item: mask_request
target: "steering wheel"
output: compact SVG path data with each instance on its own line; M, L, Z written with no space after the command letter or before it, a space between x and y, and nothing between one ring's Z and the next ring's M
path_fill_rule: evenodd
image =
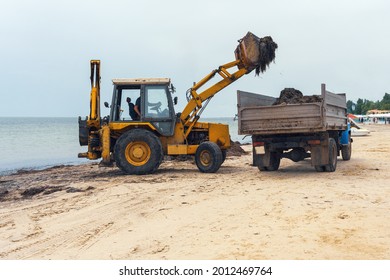
M149 109L154 110L156 110L154 111L160 112L160 109L162 104L163 103L159 102L158 103Z

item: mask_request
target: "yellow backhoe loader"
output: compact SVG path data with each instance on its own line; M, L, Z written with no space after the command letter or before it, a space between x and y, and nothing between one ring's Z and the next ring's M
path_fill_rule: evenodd
M228 125L222 124L199 122L200 116L212 97L218 92L244 75L256 69L256 73L265 71L267 66L274 60L277 44L273 42L271 37L260 38L249 32L240 41L235 51L235 60L220 66L190 88L187 92L188 103L181 113L175 113L174 106L177 102L177 97L171 98L175 90L169 78L129 79L113 79L114 87L111 106L106 101L105 106L111 108L109 117L102 118L100 112L100 60L91 60L91 75L90 114L84 121L79 116L79 141L82 146L88 146L88 151L78 155L93 160L102 158L101 165L112 165L114 160L116 165L127 174L147 174L155 172L161 163L165 155L195 155L195 161L200 172L212 173L218 171L226 156L226 150L230 148L230 139ZM203 90L201 88L217 74L222 78L217 82ZM233 73L228 71L234 67Z

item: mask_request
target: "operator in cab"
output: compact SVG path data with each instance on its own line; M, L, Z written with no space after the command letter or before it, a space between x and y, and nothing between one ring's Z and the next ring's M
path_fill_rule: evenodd
M141 117L140 110L140 97L137 98L136 103L137 104L133 104L130 97L127 97L126 100L129 106L129 114L133 121L134 120L136 121L140 120L140 115Z

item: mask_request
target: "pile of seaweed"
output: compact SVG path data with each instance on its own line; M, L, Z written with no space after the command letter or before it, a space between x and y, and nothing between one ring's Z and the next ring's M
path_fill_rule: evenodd
M322 98L318 95L314 95L308 96L303 95L302 92L293 88L286 88L281 91L280 95L273 104L273 105L286 104L293 104L312 103L321 102Z
M267 36L262 38L257 37L257 36L250 32L249 32L238 42L240 43L235 52L237 58L241 60L249 72L256 68L256 76L264 72L271 62L273 62L275 58L275 52L278 46L273 40L271 36Z
M247 154L247 152L241 147L241 143L238 141L231 141L231 145L230 149L227 150L227 155L228 157L233 156L241 156Z
M259 65L257 66L255 71L256 75L260 75L259 74L264 72L269 64L275 60L275 51L278 47L278 46L273 40L271 36L267 36L260 39L259 44L260 55L259 58Z

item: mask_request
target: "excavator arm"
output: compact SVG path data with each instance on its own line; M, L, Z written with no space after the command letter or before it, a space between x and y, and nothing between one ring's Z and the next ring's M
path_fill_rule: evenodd
M90 103L90 112L88 117L86 120L82 120L79 116L79 141L81 146L88 145L88 152L84 153L79 153L78 157L82 158L95 159L102 157L106 162L109 161L109 134L108 127L103 127L103 130L101 125L100 104L100 60L91 60L90 62L91 74L90 78L91 82ZM100 139L107 139L102 141L104 143L100 144ZM100 137L103 132L105 135L104 137Z
M91 60L90 62L91 74L90 78L91 82L90 105L90 113L89 118L87 122L87 125L91 128L100 129L101 126L100 123L101 118L100 113L100 60Z
M260 38L249 32L240 41L235 51L236 60L220 66L194 85L193 87L189 89L189 99L188 103L180 115L180 120L185 128L184 135L186 139L195 125L204 109L212 97L217 93L244 75L249 73L256 68L256 74L258 74L265 71L267 66L274 60L277 44L273 42L272 38L268 36L263 38ZM203 86L213 78L217 74L221 75L222 79L204 90L198 93L202 86ZM238 67L232 74L229 70L234 67Z

